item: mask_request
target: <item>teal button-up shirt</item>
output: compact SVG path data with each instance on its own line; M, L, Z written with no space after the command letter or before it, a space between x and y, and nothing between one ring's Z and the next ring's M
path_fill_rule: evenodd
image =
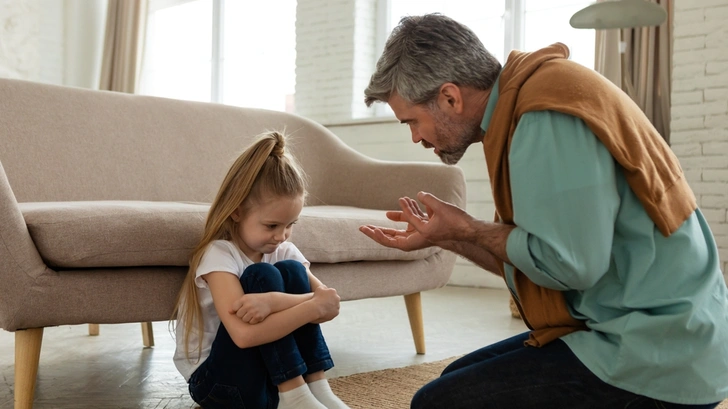
M561 337L583 364L602 380L616 387L663 401L686 404L708 404L728 398L728 292L719 267L718 251L708 224L699 209L670 237L662 236L627 183L622 170L605 147L580 118L553 111L538 111L524 114L518 123L509 152L510 179L515 227L507 239L506 251L513 265L540 286L563 291L572 316L585 321L591 331L578 331ZM498 99L497 82L488 103L481 127L486 131ZM505 265L505 281L514 293L513 266Z

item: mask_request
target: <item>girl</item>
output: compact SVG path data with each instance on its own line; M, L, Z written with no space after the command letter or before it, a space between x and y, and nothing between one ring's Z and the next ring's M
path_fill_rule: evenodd
M202 239L192 255L189 270L179 295L175 313L177 318L175 364L188 383L192 399L205 409L228 408L280 408L317 409L348 408L331 390L323 372L334 366L318 324L338 316L340 299L335 290L325 287L308 269L309 263L295 246L287 241L304 205L305 189L302 172L285 150L284 136L276 131L263 135L234 162L209 210Z

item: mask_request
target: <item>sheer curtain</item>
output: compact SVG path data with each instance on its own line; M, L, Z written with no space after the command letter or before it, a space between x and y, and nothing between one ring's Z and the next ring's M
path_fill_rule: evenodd
M107 12L106 29L102 62L100 85L100 89L130 93L134 93L137 89L144 39L147 10L147 0L109 0Z
M672 67L672 44L673 0L638 0L649 1L659 4L667 10L668 19L661 26L606 30L597 30L596 41L595 69L625 91L642 109L658 131L669 144L670 103Z

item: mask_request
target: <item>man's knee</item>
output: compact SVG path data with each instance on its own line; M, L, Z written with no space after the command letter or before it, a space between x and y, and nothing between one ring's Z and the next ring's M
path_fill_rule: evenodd
M437 378L420 388L413 397L411 403L411 409L438 409L452 407L461 408L470 406L464 405L457 405L457 392L451 390L447 382L442 382L442 378Z
M427 409L431 408L430 404L433 400L427 398L427 390L426 392L427 384L425 386L416 392L412 399L410 407L412 409Z

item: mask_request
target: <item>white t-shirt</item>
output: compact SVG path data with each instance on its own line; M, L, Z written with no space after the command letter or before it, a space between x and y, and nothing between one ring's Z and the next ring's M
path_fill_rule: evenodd
M197 358L197 351L199 339L198 335L194 329L190 333L188 343L190 359L185 356L184 337L184 328L180 324L176 328L176 348L173 360L178 370L188 382L193 373L205 360L209 356L212 343L217 333L221 321L215 309L210 290L206 282L201 276L215 271L230 272L240 278L245 268L254 263L232 242L225 240L216 240L209 245L202 258L196 272L195 284L198 288L197 292L202 314L204 332L199 360ZM262 262L273 264L283 260L296 260L309 267L310 264L293 243L283 242L273 253L263 255Z

